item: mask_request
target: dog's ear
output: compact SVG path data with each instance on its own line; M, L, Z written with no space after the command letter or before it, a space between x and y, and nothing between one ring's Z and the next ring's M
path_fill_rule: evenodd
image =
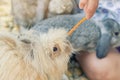
M34 33L36 33L32 30L28 30L30 31L27 31L21 34L19 34L17 38L20 43L18 43L24 46L25 46L25 45L29 47L29 45L31 45L34 41L35 43L36 38L35 40L35 35L33 36Z
M19 51L25 59L27 61L32 62L30 61L34 60L35 54L34 56L35 47L34 49L34 44L35 44L31 39L27 38L23 37L25 38L21 38L24 36L20 36L18 40L19 40L19 42L17 46L17 47L19 50ZM28 36L29 36L29 35L28 34Z
M32 36L29 34L25 34L27 33L23 34L20 34L18 37L18 41L19 41L21 45L25 45L28 46L32 44L30 43L34 42L32 40Z

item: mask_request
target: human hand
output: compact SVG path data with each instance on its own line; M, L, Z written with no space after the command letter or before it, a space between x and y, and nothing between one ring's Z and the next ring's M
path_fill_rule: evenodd
M85 11L86 17L88 19L90 19L94 14L98 6L99 0L80 0L79 7Z
M120 80L120 75L119 77L120 71L120 56L119 52L115 49L110 49L109 53L108 53L107 57L103 58L104 59L99 59L97 58L95 53L81 52L81 53L76 55L76 57L80 65L87 76L90 80Z

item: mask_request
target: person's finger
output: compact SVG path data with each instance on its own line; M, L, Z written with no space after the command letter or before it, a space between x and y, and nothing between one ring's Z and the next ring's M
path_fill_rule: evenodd
M80 0L79 6L82 10L84 8L88 1L89 0Z
M83 9L86 15L87 11L88 5L87 3Z
M85 16L88 20L87 13L88 4L86 4L83 10L84 10L85 14Z
M86 11L86 18L89 19L92 17L96 10L98 6L98 1L100 0L89 0L87 7L85 11Z

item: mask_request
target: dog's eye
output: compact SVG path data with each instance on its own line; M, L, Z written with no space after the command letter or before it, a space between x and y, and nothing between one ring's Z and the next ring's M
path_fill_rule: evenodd
M52 47L52 53L51 51L50 56L53 60L54 59L58 56L59 56L61 51L59 46L60 45L56 44Z
M117 36L119 35L119 32L117 32L113 33Z
M57 47L53 47L53 50L54 52L58 50L58 48Z

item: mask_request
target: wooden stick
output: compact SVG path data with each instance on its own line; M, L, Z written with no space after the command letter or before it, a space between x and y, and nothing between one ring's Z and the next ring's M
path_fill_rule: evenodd
M81 24L85 21L87 20L85 16L84 18L83 18L74 26L73 27L68 33L69 36L78 28L80 24Z

